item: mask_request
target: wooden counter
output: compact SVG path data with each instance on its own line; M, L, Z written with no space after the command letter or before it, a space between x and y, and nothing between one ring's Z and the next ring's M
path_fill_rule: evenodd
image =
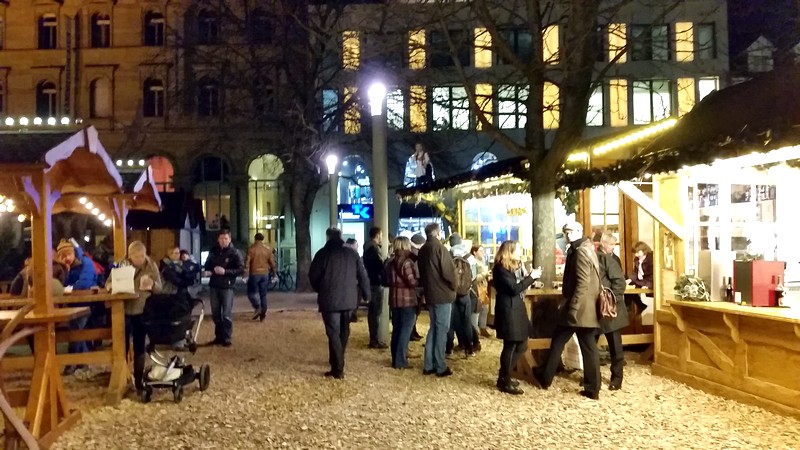
M669 377L701 389L737 400L766 407L786 414L800 416L800 309L774 308L743 306L725 302L690 302L673 300L663 306L657 313L655 360L652 373Z

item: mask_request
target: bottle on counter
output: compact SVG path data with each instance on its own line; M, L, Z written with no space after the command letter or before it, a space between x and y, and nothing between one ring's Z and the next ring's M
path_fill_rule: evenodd
M729 302L733 302L734 298L733 297L732 277L727 277L727 280L725 284L725 301Z
M783 282L783 276L776 276L775 289L774 287L775 295L775 306L781 307L785 305L783 305L783 299L785 292Z

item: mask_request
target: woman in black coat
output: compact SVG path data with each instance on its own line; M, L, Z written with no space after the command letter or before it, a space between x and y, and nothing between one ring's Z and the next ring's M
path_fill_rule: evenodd
M517 242L509 240L504 242L498 251L493 269L494 288L496 292L495 311L495 324L498 339L503 339L503 349L500 356L500 367L497 386L502 392L517 395L524 393L518 386L518 382L512 379L510 375L511 370L526 350L529 336L529 321L524 303L524 292L537 278L541 277L541 268L537 269L528 274L526 268L520 262L520 255Z
M607 339L611 360L611 375L609 390L620 390L623 378L624 354L621 339L621 330L627 326L629 322L627 309L625 304L624 295L626 284L619 258L612 252L618 240L612 235L607 233L602 236L597 252L599 267L600 281L603 287L609 288L614 294L616 301L616 317L600 319L600 329Z

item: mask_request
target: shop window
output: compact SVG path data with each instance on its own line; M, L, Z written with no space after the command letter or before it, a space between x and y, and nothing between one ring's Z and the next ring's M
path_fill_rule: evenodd
M698 59L707 60L716 58L716 28L714 23L708 23L704 24L698 24L696 27L696 33L697 55Z
M427 92L425 86L411 86L409 89L409 100L410 106L409 110L410 130L417 133L422 133L427 131Z
M334 89L323 89L322 94L322 127L324 132L335 132L339 130L337 118L339 103L339 99L338 92Z
M109 15L105 14L96 13L91 16L91 26L90 35L91 47L96 48L103 48L110 47L111 43L111 20Z
M163 82L159 79L149 78L143 83L143 113L144 117L163 117L165 111L164 107L165 99L165 91Z
M404 94L401 89L395 89L388 92L386 98L386 107L388 126L394 130L403 130L405 123L405 105Z
M488 259L493 260L501 244L506 240L515 240L520 242L524 256L530 255L532 247L532 228L531 199L529 195L523 194L510 194L478 199L465 200L463 204L464 218L464 238L472 241L473 245L481 245L484 249Z
M497 156L490 152L483 152L478 154L474 157L472 162L471 169L473 171L477 170L484 166L498 161Z
M57 25L57 18L55 14L48 13L39 17L38 22L38 49L53 49L57 48L57 36L58 32Z
M605 126L604 117L604 105L603 86L600 85L595 87L590 96L587 109L586 124L588 126Z
M543 61L547 64L558 64L559 60L559 25L549 25L543 31Z
M470 113L466 90L464 87L456 86L439 86L432 89L432 108L433 130L436 131L457 129L464 130L469 128L469 119Z
M475 87L475 98L478 109L478 114L484 118L487 122L491 124L493 119L493 110L492 106L493 100L493 88L491 84L477 84ZM481 131L485 128L479 117L476 117L476 130Z
M708 77L706 78L700 78L697 83L698 85L698 101L700 101L712 92L719 90L719 77Z
M46 118L58 116L57 103L57 91L55 83L46 81L38 83L36 90L36 116Z
M669 60L670 47L669 32L669 25L650 24L652 25L631 25L631 59L634 61L665 61Z
M229 165L219 157L211 156L205 156L197 163L193 172L194 196L202 201L204 216L206 220L206 229L215 230L230 228L231 199L229 181Z
M451 30L447 31L430 31L431 68L443 68L455 66L453 55L462 67L467 67L471 65L472 41L471 32L456 30ZM455 55L452 53L448 38L452 41L456 51Z
M675 41L674 43L677 62L689 62L694 60L695 47L694 40L694 30L693 23L689 22L677 22L675 25Z
M492 36L486 28L474 28L474 50L475 68L487 68L492 66Z
M545 82L543 88L543 124L545 129L553 129L558 128L560 117L560 88L555 83Z
M609 62L613 61L617 58L617 63L626 63L628 54L627 49L627 28L626 24L619 23L617 24L609 24L607 28L608 38L608 54Z
M164 38L165 18L160 12L150 11L144 15L144 46L160 46L164 45Z
M530 88L526 85L500 85L497 90L498 120L498 124L501 129L505 129L524 128L527 120L527 108L526 104Z
M343 103L343 107L345 108L344 115L344 130L345 134L359 134L361 130L361 114L356 96L357 90L358 89L351 87L344 88Z
M90 84L89 94L90 108L90 117L95 118L107 118L112 116L112 93L111 82L106 78L99 78L94 80Z
M671 98L670 83L668 80L633 81L633 102L634 124L646 124L667 118L671 115L671 108L672 102Z
M219 37L219 22L217 16L212 12L207 10L203 10L198 13L197 22L197 36L198 44L205 45L217 44Z
M284 167L278 156L266 154L259 157L252 161L248 167L249 185L249 210L250 214L249 229L249 234L251 238L257 233L263 233L266 241L275 248L279 244L284 226L284 222L281 185L281 177L284 171Z
M680 117L686 114L694 107L696 102L695 88L695 82L694 78L678 78L676 83L678 106L678 116Z
M530 62L532 53L532 37L528 31L521 29L508 29L499 31L500 36L508 46L512 52L522 63L526 63ZM506 61L503 57L498 55L498 64L505 65L510 64L510 61Z
M148 159L147 163L151 168L154 180L159 192L174 192L173 180L174 172L172 164L166 157L160 156L153 156Z
M590 192L591 232L588 229L586 234L590 234L594 240L598 241L603 232L611 233L618 238L618 245L619 247L620 225L620 212L621 208L620 193L617 187L612 185L593 187ZM618 247L615 253L619 254Z
M373 204L373 198L370 178L364 161L359 156L349 156L342 161L339 177L339 182L337 196L339 204Z
M220 99L219 86L216 80L205 78L198 83L198 115L202 117L211 117L219 115L220 111Z
M424 69L426 66L426 35L425 30L414 30L409 33L408 42L408 65L410 69Z
M248 38L251 43L256 44L269 44L271 41L271 29L269 20L265 12L260 9L255 9L250 14L248 21Z
M628 117L629 113L628 86L628 81L624 79L612 79L609 83L609 105L610 125L613 127L620 127L627 126L629 121Z
M342 34L342 68L350 70L356 70L359 68L360 62L361 45L358 31L354 31L344 31Z

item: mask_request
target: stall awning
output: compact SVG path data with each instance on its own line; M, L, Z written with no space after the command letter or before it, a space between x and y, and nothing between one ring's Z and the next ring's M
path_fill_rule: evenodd
M156 212L145 210L131 211L128 216L128 226L133 229L171 229L175 230L184 229L188 221L189 228L194 229L202 226L203 221L201 201L194 199L190 193L178 192L173 193L160 193L163 204L163 210Z

